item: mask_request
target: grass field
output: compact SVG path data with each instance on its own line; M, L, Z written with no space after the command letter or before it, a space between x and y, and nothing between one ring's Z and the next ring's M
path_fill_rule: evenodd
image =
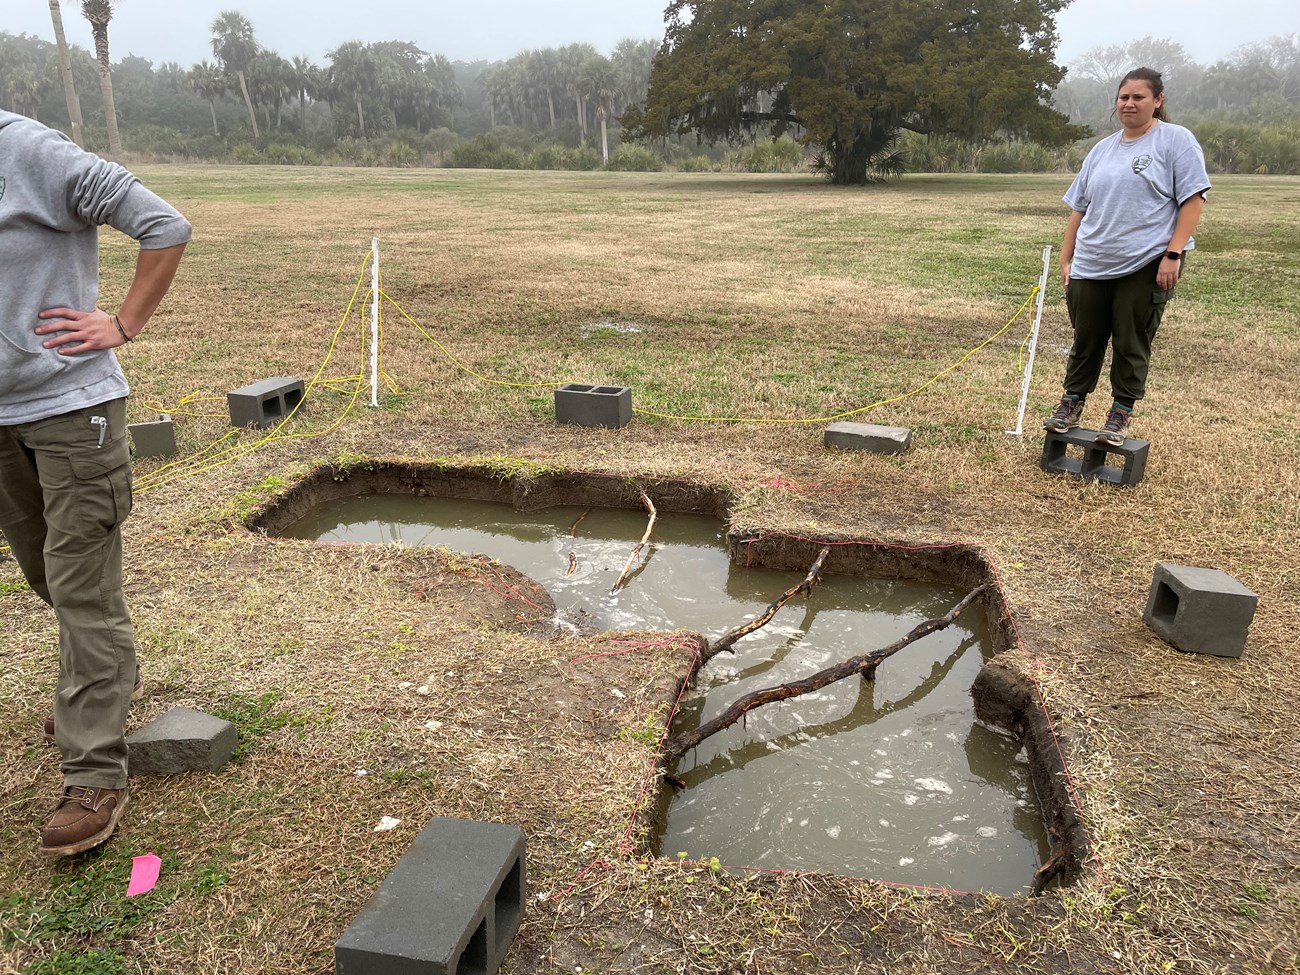
M1300 966L1300 697L1295 671L1300 632L1300 419L1300 178L1220 177L1156 349L1149 391L1132 433L1153 443L1144 483L1125 491L1040 473L1038 422L1057 397L1070 330L1053 273L1024 437L1012 438L1027 315L997 336L1037 285L1043 245L1060 242L1066 176L931 176L850 192L804 177L178 167L142 168L146 182L185 212L197 230L175 288L147 332L120 355L133 387L131 420L176 415L183 463L138 462L136 509L126 531L128 587L145 666L146 698L132 710L132 727L181 703L231 718L241 728L241 756L220 775L135 780L124 828L100 854L53 867L37 859L34 840L59 789L58 758L39 736L56 678L57 629L10 560L1 560L0 973L332 972L332 944L431 815L517 822L529 843L531 898L506 972L1296 972ZM626 831L654 757L662 691L686 667L687 641L645 635L638 652L606 657L617 634L551 639L526 624L545 613L511 598L509 570L446 551L325 548L250 534L243 520L318 466L393 459L481 466L508 476L563 470L691 480L733 494L736 523L800 534L898 542L971 541L996 565L1023 643L1005 659L1038 683L1061 736L1095 854L1079 884L1035 899L929 894L813 874L739 877L696 864L645 861L626 849ZM226 432L224 392L271 375L346 379L361 373L361 320L346 319L372 236L381 237L383 289L426 333L386 305L381 409L352 408L349 382L317 387L283 438ZM1219 567L1261 596L1245 657L1235 661L1176 653L1141 622L1155 562ZM554 426L550 383L631 385L635 407L658 414L771 422L639 417L619 432ZM914 450L900 458L824 451L822 419L887 400L854 418L914 429ZM135 262L132 242L104 235L102 306L114 308ZM153 851L164 859L162 881L151 895L124 899L131 856ZM1084 424L1100 424L1106 378ZM371 832L384 814L403 820L394 832ZM958 368L917 390L987 341Z

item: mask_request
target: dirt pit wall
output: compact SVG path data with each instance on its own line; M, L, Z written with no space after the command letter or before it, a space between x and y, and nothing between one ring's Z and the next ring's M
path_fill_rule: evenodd
M353 465L320 467L248 518L247 528L274 537L320 504L356 497L394 495L499 502L524 511L563 505L644 509L643 492L661 513L708 514L726 523L730 559L739 565L806 572L823 546L831 549L823 568L826 573L913 581L970 590L987 587L977 603L988 621L994 657L982 669L972 690L977 717L1017 736L1026 747L1037 795L1052 844L1052 857L1039 882L1073 883L1078 879L1087 853L1087 840L1069 792L1063 745L1035 690L1032 679L998 656L1020 642L993 566L977 547L961 543L906 544L841 536L809 537L732 524L733 497L726 490L678 479L641 479L587 472L513 473L490 467L375 461ZM671 705L690 673L685 673L666 699Z

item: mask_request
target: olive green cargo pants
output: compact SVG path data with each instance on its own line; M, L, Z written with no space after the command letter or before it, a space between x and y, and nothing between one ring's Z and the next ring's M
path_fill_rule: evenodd
M121 399L34 422L0 427L0 527L32 589L54 609L60 628L60 667L54 706L56 740L61 751L64 784L123 789L127 783L124 729L136 668L136 645L123 591L121 524L131 510L131 473L125 423L125 400Z
M1086 396L1097 387L1108 344L1112 349L1110 377L1112 395L1118 399L1140 400L1145 396L1152 344L1168 301L1173 297L1174 289L1163 290L1157 287L1155 279L1160 263L1158 259L1139 270L1117 279L1071 279L1066 296L1067 307L1074 331L1074 341L1067 360L1064 388L1069 393Z

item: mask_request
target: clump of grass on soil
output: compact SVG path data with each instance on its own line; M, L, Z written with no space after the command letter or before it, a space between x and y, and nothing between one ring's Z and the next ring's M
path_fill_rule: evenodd
M139 461L137 506L126 533L128 589L145 663L146 697L131 713L133 727L180 703L229 716L244 732L242 757L219 773L137 781L120 835L81 862L52 867L37 860L34 839L60 786L57 755L39 741L55 679L56 625L10 561L1 561L0 790L0 970L35 972L328 972L333 942L431 815L517 822L527 834L531 899L506 971L1295 972L1300 942L1296 646L1300 485L1295 379L1300 361L1300 256L1289 242L1300 213L1297 179L1221 178L1157 345L1151 384L1133 431L1153 444L1144 484L1128 492L1039 473L1036 418L1056 397L1069 331L1056 283L1050 287L1026 437L1012 439L1020 325L924 392L857 418L915 429L915 450L899 458L825 451L819 425L639 420L619 431L554 426L548 388L489 385L462 370L388 306L382 367L392 380L379 409L349 408L348 387L316 391L284 436L196 473ZM1037 899L926 894L856 880L800 874L743 876L639 854L653 737L640 731L690 661L689 638L646 637L644 652L600 657L611 636L546 636L546 595L499 566L531 606L494 583L483 561L440 550L318 546L254 536L241 520L321 464L398 458L430 462L687 477L730 491L747 525L893 541L973 541L995 562L1024 643L1008 658L1038 680L1061 737L1096 855L1080 884ZM193 394L218 398L177 417L182 456L191 457L228 433L220 396L257 378L316 374L356 284L374 226L384 237L384 290L463 363L491 379L629 384L636 406L669 414L796 419L834 414L914 389L1000 328L1037 282L1041 244L1060 238L1066 177L915 177L871 191L839 191L804 177L471 172L434 191L406 172L170 167L143 170L145 181L182 207L198 230L177 284L150 330L120 356L133 384L132 421ZM1225 569L1261 596L1245 657L1229 660L1177 654L1142 625L1141 612L1157 560ZM164 882L137 904L122 897L130 854L151 850L164 857ZM131 244L106 237L103 301L111 308L130 276ZM360 325L348 324L323 379L362 372ZM372 832L383 815L403 820L394 832ZM239 430L218 451L263 437Z

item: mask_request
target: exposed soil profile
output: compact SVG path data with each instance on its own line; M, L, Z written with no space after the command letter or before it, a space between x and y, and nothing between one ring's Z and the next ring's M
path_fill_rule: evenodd
M565 505L642 510L642 491L661 512L710 515L727 523L726 539L731 560L739 566L803 572L824 545L830 549L825 571L844 576L897 579L967 589L987 587L976 606L987 619L993 657L981 670L971 690L978 719L1012 733L1025 746L1034 787L1051 844L1051 856L1035 881L1036 891L1051 882L1067 885L1077 881L1089 848L1070 794L1061 748L1030 679L996 657L1018 641L993 568L975 546L959 544L901 545L850 537L799 537L731 523L732 499L724 492L684 480L650 479L642 481L590 472L561 472L509 477L488 468L388 462L372 462L346 467L321 467L289 488L272 504L256 510L246 523L251 530L276 537L312 509L329 502L368 496L408 496L497 502L525 512ZM660 824L653 821L666 807L662 805L658 814L648 808L640 814L645 833L652 836ZM664 705L674 705L690 672L683 672L676 687L665 687Z

